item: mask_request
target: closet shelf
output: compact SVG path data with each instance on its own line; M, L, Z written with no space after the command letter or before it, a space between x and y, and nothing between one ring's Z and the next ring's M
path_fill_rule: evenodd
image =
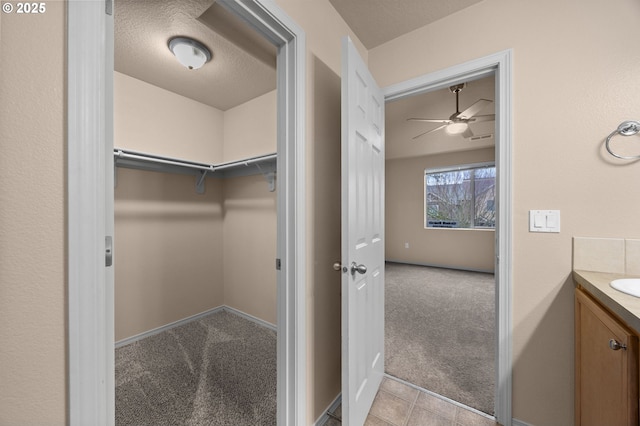
M275 188L275 178L277 163L277 153L253 157L240 160L216 164L208 164L128 150L114 148L114 167L123 167L149 171L194 175L196 179L196 190L199 194L204 192L204 184L206 176L223 178L261 174L265 176L269 185L269 190L273 192Z

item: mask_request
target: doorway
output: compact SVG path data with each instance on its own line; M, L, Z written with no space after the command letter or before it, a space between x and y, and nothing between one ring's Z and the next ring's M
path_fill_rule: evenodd
M68 137L69 189L68 194L69 326L69 421L71 425L108 425L114 422L113 402L114 398L113 272L104 256L111 253L110 238L113 234L113 43L113 1L70 2L68 6ZM304 288L295 284L305 280L304 255L305 233L303 193L305 180L303 128L305 98L303 85L305 52L304 32L274 4L263 5L259 0L245 1L224 0L220 2L278 47L278 138L278 234L277 261L278 311L277 315L278 425L301 424L307 419L305 411L306 391L305 369L306 360L304 335L306 318ZM96 141L87 145L86 140Z
M391 376L489 415L494 415L495 367L495 154L494 74L483 78L386 103L386 252L387 270L385 285L385 372ZM455 122L458 115L468 117Z
M498 422L505 425L510 425L512 420L511 397L511 242L511 223L512 219L511 208L511 94L511 52L507 50L502 52L419 77L384 89L386 102L397 100L495 75L495 149L496 185L495 264L495 298L496 302L495 321L496 328L495 351L496 356L495 371L495 417Z
M495 74L496 84L495 94L496 112L496 190L498 202L494 206L496 213L496 250L494 254L495 269L497 273L496 291L496 384L495 416L497 422L507 426L512 425L511 390L511 248L511 100L511 50L501 52L387 87L382 90L385 103L398 99L448 87ZM342 130L342 197L348 201L342 205L342 244L349 247L357 241L350 236L348 225L354 223L349 216L351 201L358 199L357 189L376 188L374 181L384 181L384 175L351 173L357 161L368 162L372 156L365 155L353 157L345 154L353 146L364 146L369 150L368 133L352 133L353 123L369 115L363 111L379 112L384 118L384 108L372 92L379 92L369 70L365 67L352 74L351 59L358 56L349 47L349 37L343 37ZM364 376L363 372L372 370L383 352L376 343L376 337L380 332L384 336L384 321L370 321L366 333L360 335L360 344L367 347L366 368L359 368L364 362L352 359L348 344L349 334L359 329L350 324L352 307L345 295L344 289L351 281L343 279L350 270L354 278L356 273L367 275L366 265L359 265L350 255L345 259L346 250L343 250L342 265L343 278L342 324L343 332L342 359L342 418L350 422L352 418L361 423L367 414L385 405L386 396L379 393L375 400L362 398L359 405L354 407L354 402L369 382L377 388L378 380L365 381L357 393L352 385ZM355 309L356 314L368 311L382 312L385 307L376 308L373 300ZM374 130L385 128L382 124L368 127ZM373 234L377 241L384 233L384 228L381 234ZM358 241L361 247L368 245L365 241ZM384 218L384 203L379 209ZM351 90L353 84L362 90ZM357 179L361 185L351 185ZM364 206L368 198L363 197ZM384 147L384 135L381 142ZM362 412L366 404L367 411Z

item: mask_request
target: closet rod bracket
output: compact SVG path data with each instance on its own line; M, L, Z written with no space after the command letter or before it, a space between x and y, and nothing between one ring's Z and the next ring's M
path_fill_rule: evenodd
M276 172L274 171L264 171L260 165L259 163L254 163L257 168L263 175L267 181L268 185L268 188L269 192L274 192L276 188L275 189L275 184Z
M206 176L209 171L213 172L215 168L211 165L210 170L204 169L206 170L200 170L199 172L199 176L196 176L196 184L195 188L197 193L202 195L205 191L205 180Z
M268 188L270 192L274 192L276 188L275 187L276 172L269 172L264 174L268 184Z

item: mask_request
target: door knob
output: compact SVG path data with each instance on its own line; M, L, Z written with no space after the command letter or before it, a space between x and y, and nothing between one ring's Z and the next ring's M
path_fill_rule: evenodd
M340 261L335 261L333 265L333 269L336 271L340 271L342 270L342 266Z
M615 351L622 349L627 349L627 347L626 345L621 343L614 339L610 339L609 342L609 348Z
M357 266L356 262L352 262L351 265L351 273L353 276L357 272L361 274L365 274L367 271L367 270L366 266L362 264L358 265Z

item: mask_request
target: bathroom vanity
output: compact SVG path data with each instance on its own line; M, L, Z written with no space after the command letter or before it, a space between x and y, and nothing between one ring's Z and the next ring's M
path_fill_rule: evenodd
M583 426L588 425L638 425L639 417L638 387L639 379L638 337L640 333L640 298L629 295L614 289L610 285L611 281L625 277L625 274L573 270L573 278L576 284L575 295L575 424Z

